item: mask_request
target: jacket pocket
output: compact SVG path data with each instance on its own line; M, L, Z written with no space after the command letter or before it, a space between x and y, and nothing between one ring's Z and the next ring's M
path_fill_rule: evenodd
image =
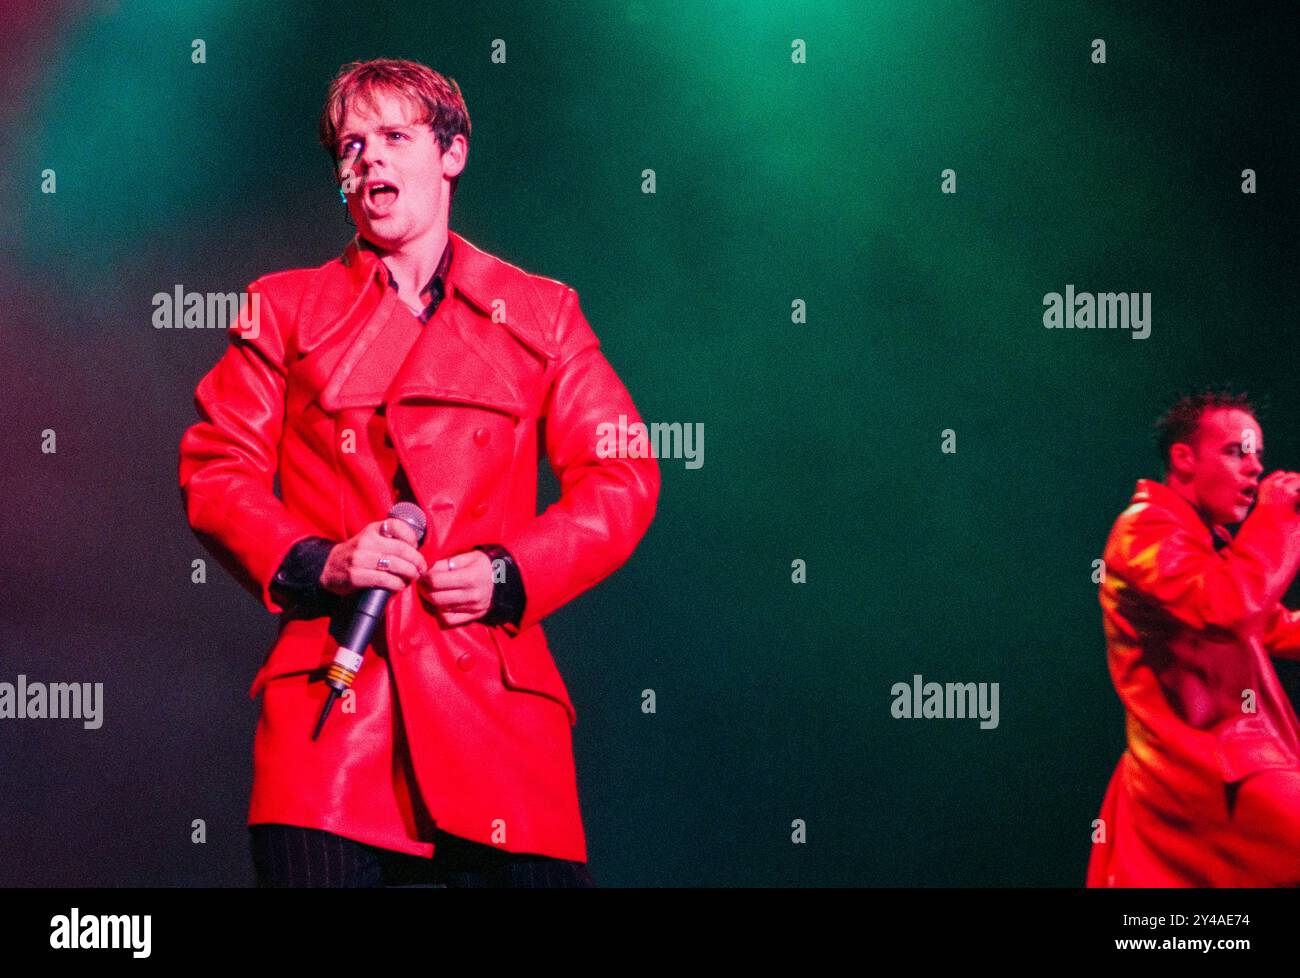
M267 681L284 676L326 668L332 659L337 645L329 633L330 617L318 617L307 619L292 619L285 623L276 642L254 679L249 692L250 699L255 698Z
M576 724L576 711L549 649L544 633L539 625L534 625L512 638L497 626L488 628L499 654L502 666L503 681L508 688L534 693L548 697L561 704L568 714L571 726Z

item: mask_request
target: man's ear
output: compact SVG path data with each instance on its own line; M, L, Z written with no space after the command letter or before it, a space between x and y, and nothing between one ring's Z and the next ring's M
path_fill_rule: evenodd
M457 133L452 139L444 153L442 162L444 174L448 179L458 176L463 170L467 162L468 144L463 134Z
M1170 452L1169 470L1181 476L1188 476L1195 469L1196 455L1194 448L1186 443L1179 442L1171 445Z

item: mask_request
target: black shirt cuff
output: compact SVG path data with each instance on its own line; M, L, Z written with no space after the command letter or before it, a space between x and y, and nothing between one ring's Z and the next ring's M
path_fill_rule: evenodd
M474 549L486 553L492 561L494 584L490 609L480 620L483 624L494 626L508 623L518 626L525 610L526 598L520 572L512 557L506 549L498 544L478 545Z
M270 589L275 600L288 610L309 610L323 613L330 608L337 596L322 587L319 581L335 542L322 537L309 537L296 542L274 576Z

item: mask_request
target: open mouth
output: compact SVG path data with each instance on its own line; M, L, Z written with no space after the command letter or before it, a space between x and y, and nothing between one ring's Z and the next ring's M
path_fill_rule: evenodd
M1238 497L1240 502L1246 505L1253 503L1256 495L1256 487L1252 486L1248 486L1241 490Z
M366 185L365 198L371 209L377 213L384 213L391 209L397 198L398 194L397 188L391 184L381 181L377 181Z

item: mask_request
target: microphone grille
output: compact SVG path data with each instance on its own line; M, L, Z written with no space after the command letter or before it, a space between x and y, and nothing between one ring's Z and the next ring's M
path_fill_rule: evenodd
M422 544L427 526L427 519L421 507L413 502L401 501L394 505L389 514L390 518L402 520L416 530Z

